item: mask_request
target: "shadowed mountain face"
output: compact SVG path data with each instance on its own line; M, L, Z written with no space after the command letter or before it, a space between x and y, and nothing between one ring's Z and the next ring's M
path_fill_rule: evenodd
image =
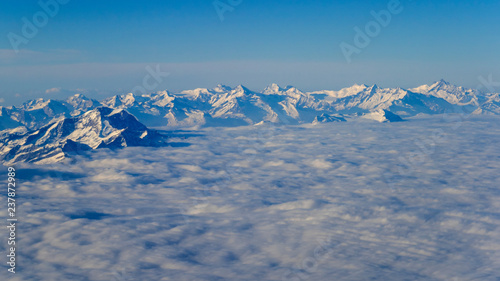
M38 99L27 102L20 107L0 107L0 157L5 165L18 162L49 163L60 161L69 155L100 148L118 148L130 146L147 146L184 145L166 142L167 136L146 127L153 126L172 128L184 128L204 126L217 127L239 126L272 123L288 124L342 122L359 116L380 122L396 122L418 114L466 113L481 114L500 114L500 104L499 93L482 94L475 90L454 86L442 80L431 85L425 85L409 90L398 88L381 88L377 86L356 85L337 91L302 92L291 86L283 88L273 83L258 94L240 85L234 88L220 85L212 89L196 89L173 94L165 91L147 95L137 96L133 94L118 95L99 102L77 94L64 101Z
M101 105L97 100L89 99L80 94L77 94L64 101L39 99L29 101L18 107L0 107L1 111L0 122L0 130L12 128L16 127L16 125L24 126L30 129L36 129L60 119L67 118L74 116L78 116ZM12 124L5 124L9 122Z
M126 111L121 109L113 109L106 107L98 107L77 117L66 118L45 126L37 130L31 131L13 129L7 134L0 135L0 151L2 159L5 164L10 164L18 162L48 163L57 162L65 158L70 154L77 154L83 151L102 148L118 148L130 146L150 146L155 147L168 145L167 137L154 130L149 129Z
M338 122L344 122L347 120L342 116L338 115L336 116L332 116L328 114L324 113L319 116L318 116L314 119L313 124L323 123Z
M64 101L38 99L30 101L19 107L0 107L0 130L24 126L30 129L38 129L50 123L67 118L79 116L102 105L115 109L125 109L147 127L185 128L196 126L207 126L211 127L252 125L262 122L268 122L290 124L310 123L324 114L331 116L340 115L364 115L384 110L403 117L410 117L419 114L439 114L452 112L482 114L500 114L500 100L497 93L483 94L476 90L455 86L441 80L431 85L424 85L413 89L389 88L381 88L377 86L356 85L336 91L303 92L291 86L282 88L274 83L260 92L254 92L242 86L232 88L220 85L212 89L205 88L183 91L175 94L165 91L140 96L132 94L119 95L100 101L89 99L80 94L71 97Z
M399 116L387 110L381 109L377 110L379 111L372 112L363 116L364 118L374 120L385 123L386 122L400 122L404 120Z

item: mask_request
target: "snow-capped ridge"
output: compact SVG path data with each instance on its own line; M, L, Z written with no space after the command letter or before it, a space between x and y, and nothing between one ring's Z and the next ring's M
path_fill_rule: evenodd
M265 95L267 95L278 94L284 90L278 84L274 83L273 83L264 88L264 89L261 93Z
M399 122L404 121L401 117L387 110L383 109L378 109L380 110L373 111L362 116L364 118L373 120L384 123L387 122Z
M224 92L228 92L232 90L233 89L229 86L221 84L219 84L214 88L213 89L214 91L219 93Z
M346 119L341 115L331 115L324 113L314 118L313 124L325 123L338 122L346 122Z
M63 101L38 99L29 101L18 107L3 107L0 113L0 129L7 129L22 126L32 130L68 117L79 116L90 110L100 106L126 110L147 126L152 127L186 128L196 126L233 126L250 125L269 120L280 120L293 124L310 123L323 113L328 114L360 115L373 111L384 109L406 118L420 114L441 114L447 112L472 112L476 114L499 114L498 103L484 94L480 94L477 90L456 86L444 80L439 80L430 85L423 85L412 89L394 88L383 88L377 85L356 84L339 90L328 90L304 92L290 85L283 87L275 83L271 83L261 91L253 91L240 84L233 88L220 84L212 89L200 88L173 93L167 91L138 95L131 93L112 96L101 101L90 99L81 94L77 94Z
M19 162L46 163L61 161L67 157L69 153L78 153L93 149L108 148L117 148L131 146L161 146L168 145L167 138L155 131L149 129L141 123L132 115L123 109L117 109L101 106L86 112L78 117L66 118L33 131L21 130L15 134L1 135L0 153L2 161L6 164L11 164Z

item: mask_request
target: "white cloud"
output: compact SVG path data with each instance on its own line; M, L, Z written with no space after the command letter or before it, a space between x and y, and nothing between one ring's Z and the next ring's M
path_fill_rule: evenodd
M481 117L481 122L467 121L456 131L437 117L423 120L414 119L394 127L376 123L324 124L309 128L285 127L272 137L273 146L255 147L256 154L235 153L242 135L251 140L257 136L258 128L205 129L202 137L187 139L195 145L189 147L135 148L96 151L77 158L76 162L46 166L20 165L17 169L22 197L19 209L23 216L23 271L19 272L21 280L162 280L288 280L441 280L494 280L498 275L500 239L500 192L494 186L500 179L496 169L500 164L492 155L500 155L500 148L496 142L500 128L498 117ZM408 174L398 174L399 157L420 149L411 141L416 138L431 137L436 129L446 129L451 141L436 146L434 152Z
M332 164L322 159L315 159L313 160L307 161L307 164L312 167L319 169L327 169L331 168Z
M115 182L113 183L122 182L128 182L132 180L132 178L124 172L119 172L113 169L108 169L101 171L96 175L92 177L91 178L92 181L103 182Z
M45 89L45 94L50 94L59 93L61 90L61 88L51 88L46 90Z

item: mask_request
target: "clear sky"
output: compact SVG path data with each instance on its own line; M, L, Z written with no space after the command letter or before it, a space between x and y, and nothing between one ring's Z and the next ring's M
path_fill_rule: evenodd
M496 81L500 81L500 1L456 1L401 0L396 9L389 10L388 5L396 5L395 0L372 1L222 0L104 1L84 0L40 0L51 5L40 5L38 1L0 1L0 100L4 104L17 103L36 96L47 98L53 95L84 91L93 94L103 94L130 92L134 87L144 85L143 80L148 74L147 66L154 70L158 65L161 72L159 83L148 82L152 91L167 89L175 91L200 87L213 87L220 83L234 86L241 84L258 91L273 82L283 85L293 85L304 90L338 89L355 83L376 84L383 87L412 87L433 82L442 78L456 84L471 87L477 87L478 77L492 75ZM367 25L371 28L368 44L355 44L356 26L365 33ZM392 18L375 24L372 12L387 11ZM343 42L357 49L348 62L340 46ZM29 28L32 23L36 31Z

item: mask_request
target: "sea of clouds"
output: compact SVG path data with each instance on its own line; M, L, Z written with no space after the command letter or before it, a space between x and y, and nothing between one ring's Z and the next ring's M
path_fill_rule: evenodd
M192 144L188 146L157 148L129 148L118 150L98 150L60 164L40 166L17 164L18 204L18 256L17 273L8 280L360 280L484 280L500 280L500 117L435 116L414 118L402 123L378 123L367 120L300 126L278 126L270 124L235 128L214 128L197 131L182 141ZM5 238L0 245L0 251L5 254L7 245ZM8 233L2 228L0 234L6 238Z

